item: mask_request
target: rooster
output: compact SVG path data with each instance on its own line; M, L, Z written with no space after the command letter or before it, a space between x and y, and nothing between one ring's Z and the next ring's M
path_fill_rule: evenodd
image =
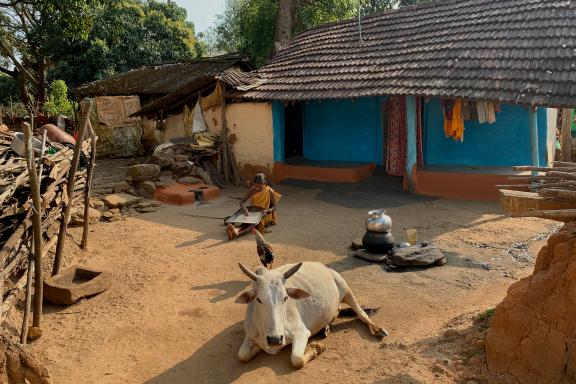
M274 256L272 248L266 241L259 231L255 227L252 231L255 237L257 245L257 252L260 258L262 265L268 269L271 269L274 260Z

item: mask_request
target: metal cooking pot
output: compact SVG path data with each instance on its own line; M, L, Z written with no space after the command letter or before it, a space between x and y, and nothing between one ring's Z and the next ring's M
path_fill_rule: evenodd
M369 217L366 221L366 230L373 232L386 233L391 231L392 223L390 216L386 215L384 209L379 209L368 212Z
M396 244L393 236L391 232L385 233L367 231L362 240L363 245L365 249L372 253L379 254L385 254L394 248Z

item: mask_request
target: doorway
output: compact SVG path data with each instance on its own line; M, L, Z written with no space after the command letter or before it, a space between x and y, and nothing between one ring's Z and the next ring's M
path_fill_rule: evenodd
M284 149L284 155L285 159L298 158L303 158L303 122L304 114L302 102L295 102L297 103L285 106L285 126Z

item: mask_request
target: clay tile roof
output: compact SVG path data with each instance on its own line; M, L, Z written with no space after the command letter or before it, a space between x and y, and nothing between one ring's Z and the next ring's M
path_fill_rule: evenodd
M576 107L576 0L444 0L372 15L361 19L362 40L360 36L358 20L349 20L315 28L298 35L290 45L259 71L258 75L266 80L262 85L245 93L242 97L269 100L300 100L350 98L381 95L414 95L486 99L521 104Z
M210 79L215 82L214 76L230 68L238 67L242 70L249 70L253 69L250 63L235 54L213 57L199 58L186 61L153 65L147 65L137 69L115 75L105 79L96 81L76 88L75 93L81 97L111 96L124 95L149 95L160 96L175 93L187 92L190 87L194 88L194 83L203 83Z

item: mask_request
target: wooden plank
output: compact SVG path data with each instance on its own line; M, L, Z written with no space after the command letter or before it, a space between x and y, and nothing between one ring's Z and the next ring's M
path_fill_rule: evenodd
M576 208L576 203L572 203L563 201L556 201L553 199L541 196L536 193L512 190L500 190L500 202L505 212L512 214L527 212L531 210L548 210L561 209Z
M572 117L572 113L571 109L562 109L562 115L561 142L561 148L562 160L565 162L572 162L572 140L571 133Z

